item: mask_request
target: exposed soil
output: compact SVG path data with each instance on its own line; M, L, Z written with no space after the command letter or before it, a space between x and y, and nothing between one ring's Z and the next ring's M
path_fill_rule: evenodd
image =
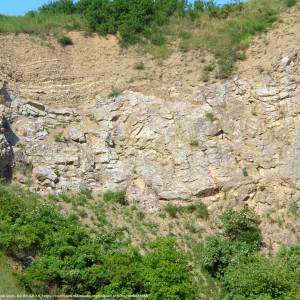
M107 95L114 89L130 89L148 94L167 97L170 87L177 86L185 88L195 85L201 81L201 67L205 62L199 58L199 54L194 52L185 53L175 52L167 59L163 61L156 60L137 47L132 47L128 49L122 49L114 36L102 37L95 35L91 37L84 37L83 33L75 32L68 33L75 45L64 47L60 46L54 37L48 37L46 41L40 38L23 34L17 36L12 34L0 36L0 75L8 80L10 84L9 88L16 94L26 98L34 99L47 104L75 106L81 105L86 106L98 95ZM135 70L134 65L143 61L145 70Z

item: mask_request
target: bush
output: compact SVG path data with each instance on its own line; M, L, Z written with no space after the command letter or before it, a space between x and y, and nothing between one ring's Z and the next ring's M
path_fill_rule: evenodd
M76 8L72 0L58 0L56 1L51 1L47 4L41 6L38 10L39 13L46 14L72 14L75 12Z
M279 264L274 262L270 259L260 256L255 256L245 262L241 262L236 265L229 267L226 271L222 280L224 286L229 292L233 299L258 299L255 297L260 296L268 297L271 299L282 299L282 297L296 288L293 281L292 275L284 265L280 263Z
M254 249L258 249L261 245L262 239L259 227L259 221L253 210L246 207L239 211L235 211L231 209L227 210L221 215L220 219L222 224L222 228L224 236L230 240L235 241L241 241L253 246Z
M261 234L258 226L259 222L253 211L248 208L245 208L240 211L226 210L220 217L223 234L223 238L219 236L214 236L209 239L206 246L203 251L202 256L202 263L205 269L214 277L222 277L228 267L237 263L241 260L252 255L256 251L260 249L262 242Z
M145 256L143 260L144 268L142 271L142 276L147 290L150 291L150 299L165 299L176 300L184 299L188 300L197 299L197 288L193 282L191 274L189 270L187 258L177 249L174 239L170 238L163 238L155 241L150 244L150 251ZM166 283L172 283L167 285Z
M59 36L57 39L60 44L65 47L65 46L72 45L73 45L73 42L71 38L65 35L61 35L63 36Z
M297 0L284 0L284 2L285 6L290 7L294 6L297 2Z
M158 46L162 46L162 45L166 44L166 38L163 34L156 32L155 32L150 35L150 40L152 43L153 44Z
M229 240L216 236L211 236L208 240L206 247L202 250L202 259L201 257L203 267L214 277L221 278L228 267L235 264L246 257L248 257L254 253L256 249L244 242L233 242Z
M227 210L221 217L223 233L223 237L219 236L210 237L206 245L202 250L201 257L201 261L204 268L214 277L218 278L224 288L224 299L242 300L245 299L259 299L263 300L272 299L287 299L285 300L299 299L300 293L300 247L296 246L282 249L277 256L269 257L264 256L258 252L261 245L261 238L258 226L258 220L254 213L249 208L245 208L240 211Z

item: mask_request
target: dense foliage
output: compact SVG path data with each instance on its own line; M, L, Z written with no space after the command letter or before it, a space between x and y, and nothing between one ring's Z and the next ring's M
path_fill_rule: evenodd
M224 299L236 299L240 300L245 299L299 299L300 295L300 247L293 247L284 249L275 257L270 257L264 256L258 252L262 244L262 238L259 230L257 218L252 210L245 208L239 211L228 210L220 217L221 221L222 235L213 236L209 239L207 244L202 253L202 263L205 269L213 276L219 279L224 289Z
M55 206L41 201L35 195L23 190L0 186L0 249L12 257L24 263L25 269L20 273L19 278L23 285L31 292L40 293L62 292L68 294L116 294L120 295L149 294L149 299L196 299L196 289L185 257L177 248L174 240L170 238L158 239L150 245L150 250L143 256L135 249L118 241L118 237L123 231L109 232L101 229L93 236L88 229L81 224L77 217L60 214Z

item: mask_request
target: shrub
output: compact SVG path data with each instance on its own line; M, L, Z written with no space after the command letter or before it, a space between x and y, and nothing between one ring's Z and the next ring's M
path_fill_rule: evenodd
M296 199L298 200L295 200L289 204L288 210L290 214L297 218L298 216L299 218L299 212L300 202L300 198Z
M270 297L270 299L282 299L283 296L294 289L293 285L294 283L291 274L283 264L274 262L270 259L260 256L256 256L243 262L241 262L236 265L229 267L226 271L222 280L224 287L228 290L230 295L234 297L234 299L254 299L258 296Z
M145 66L143 62L139 62L134 65L134 69L139 70L144 70L145 68Z
M143 260L144 269L142 271L142 275L146 289L150 291L150 299L163 299L178 300L183 299L190 300L197 299L197 288L193 281L193 279L189 270L187 258L180 252L176 246L174 239L170 238L161 238L151 243L149 252L145 256Z
M214 65L212 64L208 64L203 67L202 75L202 79L205 83L206 82L209 80L209 75L214 69Z
M249 176L248 172L246 168L243 168L242 173L243 171L243 175L244 177L248 177Z
M203 202L199 201L196 202L198 203L188 205L180 208L180 211L184 212L193 213L195 212L197 217L201 218L202 219L208 219L209 217L209 215L207 207Z
M234 241L238 241L245 242L250 245L257 249L261 246L262 239L259 227L259 221L253 210L246 207L239 211L235 211L231 209L227 210L221 215L220 219L222 223L222 228L224 236L230 240Z
M108 191L104 193L103 198L104 201L109 202L116 203L122 205L126 205L128 204L126 198L126 196L124 192L116 192Z
M300 247L298 246L293 246L289 247L285 247L280 250L277 256L277 260L282 262L290 269L294 271L296 270L300 271Z
M204 203L200 201L200 202L196 204L196 209L195 209L197 217L201 218L202 219L206 219L206 221L209 217L209 213L207 207Z
M290 7L294 6L297 2L297 0L284 0L284 2L285 6Z
M256 249L255 249L250 245L245 242L235 241L235 242L222 238L218 236L213 236L209 238L206 246L203 250L201 255L201 259L203 267L214 277L221 278L226 270L230 265L234 265L240 260L253 254Z
M62 35L57 38L57 39L60 44L65 47L65 46L72 45L73 45L73 42L71 38L65 35Z
M261 247L262 239L258 225L259 221L253 211L248 208L245 208L240 211L226 210L220 217L224 238L216 236L209 238L208 242L202 253L202 262L205 269L212 275L216 277L222 277L227 268L231 265L237 264L240 260L250 256Z
M42 5L39 9L38 8L39 13L46 14L54 14L52 15L59 14L73 14L75 11L75 5L74 5L72 0L59 0L55 1L52 1L47 4Z
M166 44L166 37L162 34L158 32L155 32L150 35L150 39L151 43L158 46L162 46L162 45Z

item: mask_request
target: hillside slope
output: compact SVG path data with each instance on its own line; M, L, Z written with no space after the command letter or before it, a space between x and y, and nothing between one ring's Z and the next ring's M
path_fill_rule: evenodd
M236 71L230 79L222 80L211 77L203 83L202 70L212 58L212 54L189 51L185 53L176 50L165 60L156 60L138 46L122 49L114 36L101 37L97 36L84 37L80 32L69 32L74 44L66 47L59 45L53 35L46 40L24 34L0 34L0 176L22 187L21 193L16 187L1 187L0 199L8 211L0 210L6 223L0 223L0 229L20 234L16 245L12 235L4 235L4 248L19 259L35 253L33 260L39 261L35 251L35 229L43 231L43 227L34 228L35 215L26 201L35 201L42 225L54 206L53 214L61 221L59 229L64 230L65 215L74 214L78 216L77 230L80 226L92 234L85 236L87 240L101 233L123 234L121 239L127 246L135 246L143 254L148 251L148 243L157 237L176 236L177 243L188 255L188 265L204 299L219 299L223 291L218 277L212 277L204 269L200 256L208 236L218 234L225 239L225 257L233 244L220 229L218 216L225 211L251 207L261 222L251 219L249 232L259 224L263 240L254 250L264 253L275 253L283 246L297 246L300 242L300 100L299 72L300 8L296 6L287 10L269 32L256 37L246 53L246 60L237 62ZM43 265L35 264L35 274L29 267L27 288L31 278L39 278ZM244 276L248 267L241 263L233 281L239 290L239 269ZM58 279L61 274L57 271L55 239L50 239L53 243L53 270ZM68 288L73 279L68 274L70 266L66 263L68 286L58 280L62 288ZM8 290L15 288L14 280L8 268ZM212 241L212 254L224 255ZM50 237L56 225L52 219L48 229ZM55 286L56 282L46 275L42 280ZM30 246L23 231L32 233ZM280 273L281 263L275 272L289 278L289 273ZM295 283L300 268L293 268ZM271 271L278 261L274 260L268 265ZM44 202L49 205L47 213L43 215ZM47 243L47 239L37 238L39 244ZM47 257L47 246L39 250ZM43 197L25 192L27 188ZM71 231L75 219L69 218ZM256 271L261 263L254 260ZM76 251L71 253L72 259L76 260ZM262 274L267 273L262 263ZM73 291L81 290L80 284ZM19 245L25 253L19 253ZM102 265L96 256L96 264ZM63 236L69 244L68 235ZM289 292L294 289L287 284ZM227 287L228 296L232 291ZM110 264L110 252L107 257Z
M2 107L12 129L4 129L5 137L14 148L18 172L14 176L20 183L28 183L22 174L29 166L34 170L29 181L32 189L42 192L66 192L89 188L99 193L109 190L125 190L130 201L147 210L157 210L169 201L180 204L201 198L212 212L219 211L227 207L252 205L270 226L263 226L268 243L296 243L299 238L299 230L289 209L296 206L299 195L299 156L298 152L299 124L297 39L299 23L297 17L299 10L295 7L284 14L280 23L264 37L258 38L248 52L248 60L239 64L237 76L232 80L201 83L193 72L198 72L193 51L187 55L175 54L161 65L146 56L137 56L137 48L121 51L115 38L85 37L73 32L74 45L66 48L56 45L52 49L25 35L4 35L0 36L2 76L9 83L3 87L9 107ZM132 66L142 59L147 69L138 71ZM137 82L127 83L133 75L147 77ZM6 157L5 164L12 164L10 159ZM278 47L282 41L287 47ZM121 94L120 87L128 90ZM164 71L167 76L160 76Z

